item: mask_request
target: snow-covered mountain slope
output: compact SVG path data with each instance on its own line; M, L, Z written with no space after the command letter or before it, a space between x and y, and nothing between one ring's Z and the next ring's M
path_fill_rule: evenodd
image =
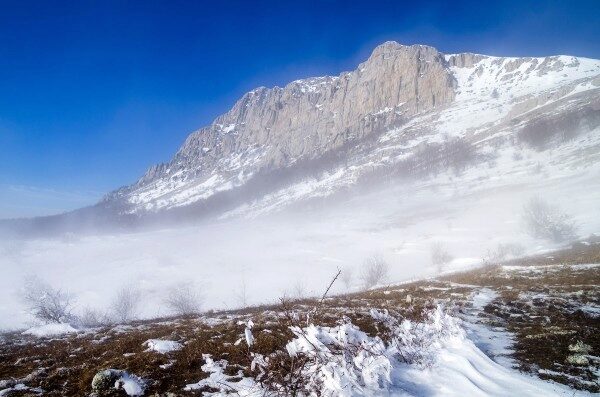
M227 113L219 117L210 125L191 134L171 162L151 167L137 183L107 195L103 203L118 203L122 212L140 214L185 206L219 198L219 193L242 191L240 199L219 210L230 215L268 211L307 199L327 196L370 179L430 175L449 171L461 174L470 167L486 163L488 178L532 173L551 158L562 160L555 166L571 170L593 164L599 155L600 95L600 61L569 56L553 56L542 58L504 58L466 53L445 55L428 46L405 46L388 41L376 48L370 58L355 70L335 76L294 81L283 88L260 88L247 94Z

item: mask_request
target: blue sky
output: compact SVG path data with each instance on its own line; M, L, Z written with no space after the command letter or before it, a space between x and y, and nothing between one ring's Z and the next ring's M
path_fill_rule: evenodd
M95 203L104 193L136 180L152 164L168 160L190 132L210 122L215 116L226 111L241 94L257 86L283 85L291 80L315 75L334 74L354 68L379 43L386 40L433 45L443 52L469 51L497 55L534 55L569 54L600 59L600 1L563 1L467 2L340 1L272 2L250 1L231 2L177 1L14 1L0 1L0 218L51 214Z

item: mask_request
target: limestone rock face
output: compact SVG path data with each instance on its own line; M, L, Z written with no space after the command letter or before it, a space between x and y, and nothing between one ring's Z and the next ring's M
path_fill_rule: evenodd
M220 116L210 125L191 134L170 163L151 167L135 186L140 187L185 169L187 177L200 177L216 170L227 171L222 160L236 154L243 156L248 155L249 150L260 151L260 160L253 164L253 168L277 168L288 165L300 159L315 158L324 153L365 137L413 115L451 102L454 98L455 81L448 69L443 55L434 48L421 45L406 46L393 42L386 42L375 49L370 57L355 70L335 76L312 78L294 81L286 86L269 89L262 87L245 94L230 111Z
M334 77L325 77L294 81L283 88L277 87L272 89L260 88L245 95L230 111L216 119L213 124L191 134L175 157L174 163L202 166L206 169L217 160L234 152L240 152L251 146L268 147L263 162L266 166L279 167L302 157L313 157L374 132L395 119L451 102L454 97L453 79L446 68L443 56L435 48L423 46L403 46L394 42L388 42L376 48L370 58L359 66L357 70Z

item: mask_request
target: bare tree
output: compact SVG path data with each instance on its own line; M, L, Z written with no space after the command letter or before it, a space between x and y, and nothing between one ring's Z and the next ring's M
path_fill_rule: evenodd
M61 323L73 320L72 309L73 311L73 300L72 295L60 289L56 289L41 280L36 276L26 278L23 289L22 298L28 308L30 314L37 319L47 323Z
M169 309L178 315L191 315L199 313L201 308L202 298L197 288L191 283L184 283L173 286L170 290L165 300L165 302Z
M125 323L133 320L137 315L141 294L136 288L130 286L128 287L122 287L117 293L112 303L111 308L112 313L116 321L121 323Z
M363 283L364 288L367 289L371 288L384 281L388 276L389 266L386 262L381 255L373 255L365 260L362 271L361 275L361 279Z
M570 241L576 238L576 226L574 221L565 213L555 206L550 204L540 197L532 197L525 205L523 209L523 222L528 233L535 238L544 239L559 243L562 242Z
M346 289L349 290L352 284L354 271L351 267L347 267L342 270L342 271L340 276L341 280L344 284Z
M444 270L444 268L453 258L442 244L438 242L432 244L431 251L431 264L435 267L437 272L440 273Z

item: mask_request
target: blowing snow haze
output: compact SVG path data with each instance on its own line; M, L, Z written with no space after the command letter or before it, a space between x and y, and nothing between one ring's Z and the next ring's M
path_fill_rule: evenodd
M137 182L108 193L95 205L55 216L0 221L0 264L5 287L0 290L0 328L17 329L32 324L32 311L25 308L36 296L23 298L24 280L47 292L42 301L73 299L72 313L55 321L58 334L75 332L93 312L97 321L116 307L121 322L209 310L229 310L276 302L281 296L297 301L320 295L339 269L343 272L330 294L340 294L456 272L492 262L548 252L600 231L600 60L564 55L540 57L497 57L471 53L445 54L428 45L404 45L390 40L377 46L356 69L336 75L295 80L282 87L259 87L243 95L231 109L191 134L168 162L150 166ZM473 294L473 310L482 310L499 296L487 288ZM454 335L462 335L459 324L433 311L430 327L450 327ZM244 316L239 341L251 351L253 327ZM494 395L505 395L513 378L509 369L502 369L503 383ZM205 357L203 371L221 375L222 364ZM148 385L134 376L119 372L120 377L143 391ZM464 348L488 366L493 365L475 344ZM361 395L372 395L376 382L365 378ZM312 347L296 341L292 355ZM30 335L45 335L56 331L36 328ZM551 386L534 384L528 396ZM368 338L354 329L347 338ZM182 341L162 341L180 350ZM402 301L412 305L412 295L401 294ZM211 383L187 384L188 391ZM383 314L371 311L373 318L388 318ZM318 339L326 335L312 329ZM421 389L413 395L430 395ZM303 331L291 328L297 337Z
M61 215L2 222L2 227L11 238L4 239L2 254L6 276L17 286L21 278L32 273L66 286L65 274L79 273L76 290L88 298L91 305L102 305L103 291L138 282L150 291L171 284L191 282L201 284L209 307L236 307L236 289L242 285L254 285L253 303L265 302L294 287L295 280L312 290L339 266L359 268L365 257L378 252L394 263L391 278L398 281L436 273L430 258L431 245L442 244L454 259L447 270L481 263L498 244L520 244L534 251L558 242L533 239L523 226L522 211L528 199L540 196L573 218L581 237L600 230L600 185L598 157L600 153L600 61L572 56L505 58L467 53L446 55L432 47L385 42L375 48L369 58L348 73L293 81L284 87L258 88L245 94L229 111L189 136L170 162L152 166L137 182L107 194L97 205ZM16 322L15 309L4 305L5 321ZM234 286L226 282L230 274L239 274ZM158 305L147 305L148 316L158 310ZM15 292L5 288L4 297L8 302Z

